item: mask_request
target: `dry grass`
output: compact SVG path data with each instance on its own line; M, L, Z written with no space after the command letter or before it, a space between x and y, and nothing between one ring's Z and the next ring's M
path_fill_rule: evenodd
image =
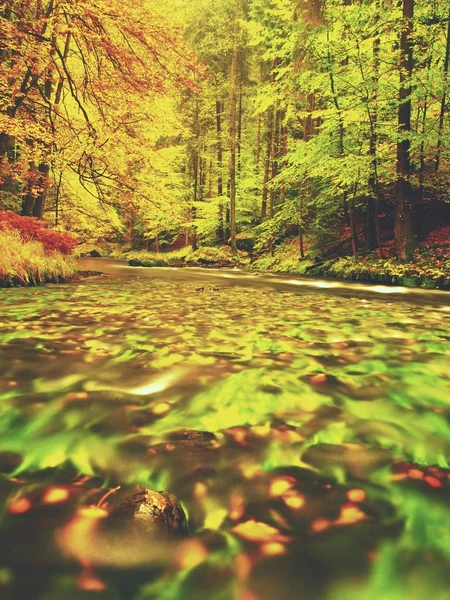
M50 254L46 253L42 244L36 241L25 242L17 231L11 230L0 230L0 286L27 285L34 285L47 282L57 282L62 279L67 280L74 276L76 269L73 259L56 252Z

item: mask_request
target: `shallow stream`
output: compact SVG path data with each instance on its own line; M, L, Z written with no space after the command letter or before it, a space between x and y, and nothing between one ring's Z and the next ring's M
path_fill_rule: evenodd
M6 599L260 600L448 600L450 585L450 307L445 293L294 279L228 270L130 268L120 261L80 260L80 269L106 271L109 275L72 284L0 291L0 598ZM109 510L125 496L144 488L169 490L179 497L189 517L189 537L173 542L105 536L101 522Z

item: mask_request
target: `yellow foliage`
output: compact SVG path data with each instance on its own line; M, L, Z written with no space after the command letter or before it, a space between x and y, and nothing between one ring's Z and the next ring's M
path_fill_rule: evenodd
M74 276L76 269L73 260L57 252L47 255L42 244L37 241L24 241L18 232L11 230L1 230L0 235L0 285L20 285L35 284L62 279L69 279Z

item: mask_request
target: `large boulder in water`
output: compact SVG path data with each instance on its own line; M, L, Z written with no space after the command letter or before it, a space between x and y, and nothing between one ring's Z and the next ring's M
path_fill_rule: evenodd
M187 520L183 509L177 497L167 491L157 491L146 489L125 499L116 506L109 517L109 524L115 528L122 529L140 536L147 534L162 538L179 537L187 535Z

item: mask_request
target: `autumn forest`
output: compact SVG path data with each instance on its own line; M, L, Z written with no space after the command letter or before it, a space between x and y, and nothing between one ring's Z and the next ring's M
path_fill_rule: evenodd
M180 245L182 235L192 247L228 244L232 250L254 248L272 253L281 240L299 236L298 255L328 253L345 240L352 255L376 251L382 257L396 256L402 262L412 260L416 246L432 231L449 224L448 193L449 152L448 77L450 50L449 7L446 2L332 1L202 1L126 2L2 2L1 197L3 208L45 219L85 239L118 241L134 249L156 249Z
M0 0L0 599L11 600L448 600L450 585L450 307L450 0Z

